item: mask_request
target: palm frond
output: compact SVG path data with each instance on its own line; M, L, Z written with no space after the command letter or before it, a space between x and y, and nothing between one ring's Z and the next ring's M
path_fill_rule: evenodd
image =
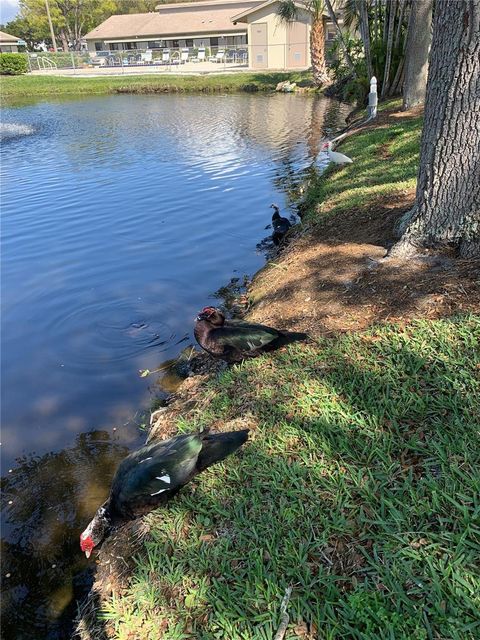
M358 28L359 22L359 13L357 5L355 0L345 0L343 7L343 11L344 23L345 27L349 28L353 27Z
M277 13L281 20L285 22L289 22L294 21L297 17L297 8L295 4L294 0L280 0L278 8Z

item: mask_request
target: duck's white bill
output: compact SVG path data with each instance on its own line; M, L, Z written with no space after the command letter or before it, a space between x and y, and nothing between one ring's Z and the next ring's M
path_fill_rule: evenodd
M91 554L91 550L85 550L85 554L87 559L89 558Z

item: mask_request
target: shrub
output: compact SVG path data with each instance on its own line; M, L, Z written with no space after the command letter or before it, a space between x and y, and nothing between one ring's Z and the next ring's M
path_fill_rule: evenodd
M345 102L356 102L358 106L364 106L369 92L369 80L367 76L363 51L362 41L348 36L344 36L348 50L356 70L357 78L353 77L351 71L344 61L343 50L337 36L330 50L331 60L329 66L333 73L334 83L324 94L331 97L336 97Z
M25 55L20 53L0 53L0 75L18 75L26 73L28 67L27 63L27 59Z

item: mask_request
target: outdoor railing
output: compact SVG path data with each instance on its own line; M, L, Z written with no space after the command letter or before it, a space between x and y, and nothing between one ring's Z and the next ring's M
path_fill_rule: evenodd
M100 70L125 73L136 68L154 72L168 72L183 69L191 72L200 71L228 70L237 68L268 69L305 69L308 65L308 42L268 45L253 44L195 47L169 47L146 49L112 49L100 51L64 52L40 52L27 54L30 71L46 73L70 69L73 73Z
M213 67L229 66L248 66L248 45L241 46L211 47L188 47L179 48L167 47L159 49L137 49L72 52L48 52L28 53L29 71L44 71L48 69L67 69L110 68L114 69L136 67L162 67L167 70L189 64L207 63Z

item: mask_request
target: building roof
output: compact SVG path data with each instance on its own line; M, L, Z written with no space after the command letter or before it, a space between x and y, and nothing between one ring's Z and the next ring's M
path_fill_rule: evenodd
M0 31L0 42L5 43L10 43L15 44L21 39L15 36L8 34L4 32Z
M130 37L139 38L154 37L163 38L188 34L192 35L210 33L223 33L228 34L239 30L231 22L232 15L258 5L258 0L210 0L212 1L163 5L159 5L159 12L137 14L113 15L84 36L88 40L105 40Z
M256 12L257 11L274 4L280 0L267 0L263 2L257 3L253 6L245 8L237 14L231 17L232 22L247 22L246 17ZM299 9L307 10L304 2L299 1L295 1L294 4ZM323 16L329 17L328 13L324 7Z

